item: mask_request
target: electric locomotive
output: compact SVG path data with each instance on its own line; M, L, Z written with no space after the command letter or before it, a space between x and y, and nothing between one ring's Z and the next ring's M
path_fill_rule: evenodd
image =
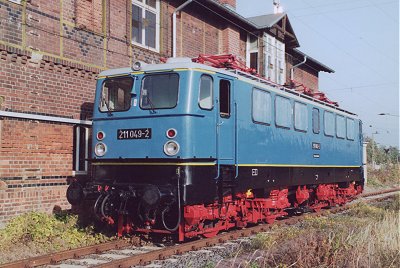
M104 71L98 76L94 106L91 167L92 179L85 186L77 182L71 184L67 192L67 198L73 204L78 204L84 199L94 195L96 199L93 206L95 214L102 220L118 226L118 235L128 232L167 234L176 236L181 241L198 236L212 237L221 231L262 222L272 223L275 219L286 216L290 211L301 212L343 204L362 191L363 185L361 121L355 115L336 106L272 83L246 72L216 68L187 59L173 58L162 64L136 64L131 68L125 68Z

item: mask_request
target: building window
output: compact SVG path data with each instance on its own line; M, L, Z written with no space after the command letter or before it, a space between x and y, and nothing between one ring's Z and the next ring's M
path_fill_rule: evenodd
M132 0L132 42L135 44L158 51L159 51L159 28L160 0Z
M88 159L89 132L89 128L84 126L83 126L78 125L74 127L74 141L73 170L77 173L86 173L88 169L88 163L87 159Z
M278 96L277 96L275 100L275 120L276 126L290 129L292 122L292 105L290 101L290 99L284 97Z
M302 103L296 102L295 101L294 108L294 124L295 130L300 131L307 132L308 128L308 114L307 105Z
M267 124L271 124L272 102L272 98L270 93L256 88L253 89L252 102L252 113L253 121L257 123Z
M352 140L354 140L355 136L355 124L353 119L346 118L348 119L346 119L347 127L347 139Z
M344 139L346 135L346 126L345 117L337 115L336 118L336 135L339 139L340 138Z
M326 136L332 136L333 138L335 131L335 118L333 113L325 111L324 114L324 132Z
M200 79L199 103L200 108L208 110L211 110L213 107L213 79L211 76L207 75L202 75Z
M255 69L257 73L258 71L258 52L251 52L250 55L250 68L254 69L254 71Z
M251 68L255 69L258 73L259 69L258 71L258 37L252 34L250 34L248 35L247 46L247 54L246 58L247 58L246 64Z
M315 134L319 134L320 132L320 114L319 109L315 108L313 108L312 115L312 119L313 131Z

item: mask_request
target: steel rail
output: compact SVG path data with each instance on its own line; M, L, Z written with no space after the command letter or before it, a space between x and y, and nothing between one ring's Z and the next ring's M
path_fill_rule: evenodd
M151 251L117 260L96 266L103 268L117 267L120 268L129 267L135 265L145 265L155 260L162 260L173 255L179 255L183 253L200 249L204 247L208 247L223 243L230 240L234 240L241 237L245 237L270 230L272 226L291 225L303 220L307 216L321 216L340 212L348 209L351 204L346 205L316 212L312 214L305 214L278 221L273 224L260 224L245 229L235 230L220 234L211 238L206 238L160 249L160 250ZM84 247L36 257L1 265L0 268L8 268L35 267L50 264L56 264L62 261L70 259L74 259L91 254L96 254L115 249L120 249L132 245L125 240L119 240L102 244ZM400 191L400 187L363 194L356 197L354 200L372 196L392 193ZM366 202L370 202L378 200L382 200L390 196L376 199L366 200Z
M86 255L103 252L114 249L120 249L129 245L127 241L123 240L119 240L101 244L83 247L70 250L66 250L61 252L53 253L41 256L35 257L6 264L0 265L0 268L9 268L34 267L49 264L55 264L61 261L69 259L75 259Z

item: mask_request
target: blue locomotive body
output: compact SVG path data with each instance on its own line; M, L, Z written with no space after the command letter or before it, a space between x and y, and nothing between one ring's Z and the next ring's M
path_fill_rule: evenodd
M338 185L344 189L351 184L363 185L361 122L354 114L244 73L213 68L202 64L176 60L169 63L143 66L139 72L129 68L104 71L99 75L94 106L92 159L93 173L92 184L125 193L125 214L129 214L127 204L136 208L134 213L142 215L134 222L144 222L148 229L161 216L165 229L170 230L164 220L164 211L179 210L174 217L183 218L183 206L211 204L247 191L254 198L268 198L273 190L288 189L288 199L293 206L295 197L291 197L298 187L315 188L323 184ZM97 202L104 217L112 216L110 201L107 193L100 196ZM191 223L191 230L200 223Z

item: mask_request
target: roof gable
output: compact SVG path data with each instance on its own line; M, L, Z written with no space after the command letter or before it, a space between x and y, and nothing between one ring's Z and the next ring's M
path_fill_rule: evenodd
M279 21L287 14L284 13L280 13L276 14L270 14L252 17L246 18L261 28L269 28L276 24Z
M281 39L287 45L292 48L299 47L299 43L286 13L279 13L275 14L270 14L246 18L251 22L256 25L257 25L258 29L263 30L269 31L273 35Z

